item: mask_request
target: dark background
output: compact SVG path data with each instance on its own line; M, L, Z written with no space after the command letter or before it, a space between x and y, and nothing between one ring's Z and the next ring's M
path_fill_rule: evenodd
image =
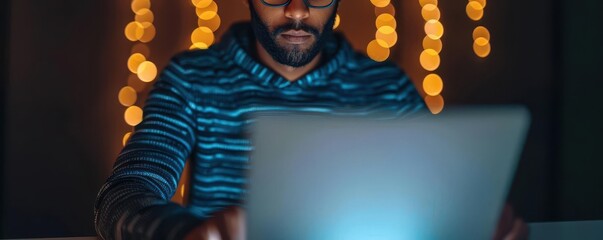
M123 108L117 100L117 91L126 84L128 72L125 66L132 44L123 37L123 28L133 17L128 1L25 0L0 2L1 19L0 58L0 124L1 171L2 238L75 236L94 235L93 204L98 190L111 171L111 167L120 148L123 134L132 129L123 122ZM601 68L603 54L601 13L603 2L595 0L535 0L531 1L488 1L484 19L477 23L469 20L464 12L466 1L439 1L446 32L443 41L442 64L438 72L444 79L446 104L526 104L533 114L533 121L522 158L509 197L518 214L530 222L603 219L603 189L601 148L603 129L603 80ZM188 1L152 0L158 36L149 44L153 60L161 69L173 54L189 47L188 38L195 25L195 13ZM419 65L420 42L424 36L418 1L396 1L399 39L392 57L411 76L418 88L425 73ZM356 48L362 51L374 33L374 15L371 4L367 1L344 1L340 10L342 20L340 30L346 33ZM476 58L471 49L471 30L479 24L487 26L492 32L492 54L486 59ZM217 35L226 30L231 22L248 18L247 9L237 0L218 1L223 22Z

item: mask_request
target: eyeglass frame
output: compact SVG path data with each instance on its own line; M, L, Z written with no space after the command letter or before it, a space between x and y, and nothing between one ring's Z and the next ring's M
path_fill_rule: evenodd
M291 3L292 0L287 0L285 3L281 4L270 4L265 1L267 0L261 0L262 3L267 6L272 7L279 7L286 6ZM336 0L331 0L331 3L327 5L323 6L314 6L309 4L308 0L303 0L306 6L310 8L326 8L330 7L334 4Z

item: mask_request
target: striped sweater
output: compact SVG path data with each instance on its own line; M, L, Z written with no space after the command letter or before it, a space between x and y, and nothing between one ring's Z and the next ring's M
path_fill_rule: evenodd
M104 239L182 239L186 233L222 208L233 205L244 206L243 199L245 191L245 171L248 167L248 154L253 148L243 131L244 127L251 122L249 114L267 110L280 111L338 113L348 106L368 112L385 110L405 115L425 107L424 103L410 80L396 65L390 62L375 62L364 55L354 51L344 36L339 33L333 34L323 49L324 61L317 67L295 81L289 81L261 63L250 54L255 40L248 21L232 25L220 42L206 50L185 51L174 56L160 74L145 102L143 120L135 127L132 135L116 159L112 172L99 192L94 207L96 233ZM190 162L191 172L188 203L185 207L169 201L174 194L187 158Z

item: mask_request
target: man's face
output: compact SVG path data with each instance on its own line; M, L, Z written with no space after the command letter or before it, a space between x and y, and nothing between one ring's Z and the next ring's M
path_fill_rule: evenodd
M308 8L305 4L303 0L291 0L288 6L278 7L272 7L264 5L261 0L249 0L252 27L256 38L272 57L276 61L282 64L294 67L300 67L304 66L314 59L321 50L326 39L331 35L338 3L334 3L331 7L325 8Z

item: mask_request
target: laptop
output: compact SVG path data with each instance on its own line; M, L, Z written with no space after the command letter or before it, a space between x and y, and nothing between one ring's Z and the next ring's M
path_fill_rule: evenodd
M387 240L422 239L491 239L504 204L523 146L530 119L529 113L525 108L516 106L484 107L448 108L440 114L418 113L408 117L388 119L385 115L357 116L314 115L273 112L266 112L256 115L250 129L253 150L250 154L250 168L245 202L248 240L346 240L373 239Z

